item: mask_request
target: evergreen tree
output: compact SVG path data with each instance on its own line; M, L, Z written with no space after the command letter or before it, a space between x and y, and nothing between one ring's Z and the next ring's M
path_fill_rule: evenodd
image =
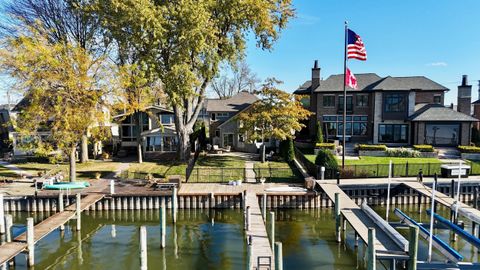
M324 141L322 127L320 121L317 121L316 128L317 126L316 138L315 142L318 143L323 143Z

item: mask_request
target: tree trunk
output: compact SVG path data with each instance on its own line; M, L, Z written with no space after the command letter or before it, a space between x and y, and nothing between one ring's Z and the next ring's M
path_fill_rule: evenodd
M142 142L141 136L142 128L142 121L141 116L142 118L142 114L141 112L137 112L137 119L136 123L137 127L137 158L138 163L143 163Z
M81 152L80 159L80 163L84 163L88 162L89 158L88 157L88 138L86 134L83 134L81 140L81 145L80 154Z
M178 137L179 141L177 150L178 156L181 161L187 161L190 157L190 139L189 134L186 128L184 126L183 128L177 129Z
M70 162L69 166L70 182L72 182L76 181L76 146L73 146L70 151L69 164Z
M266 159L265 154L266 156L265 149L266 148L264 143L262 143L261 150L261 163L265 163Z

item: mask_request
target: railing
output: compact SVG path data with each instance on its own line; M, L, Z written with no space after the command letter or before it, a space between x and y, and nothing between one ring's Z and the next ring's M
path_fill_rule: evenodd
M188 180L189 183L222 183L239 180L244 181L245 179L245 168L229 168L207 167L194 167L191 171L190 176Z
M266 182L298 182L303 181L302 175L298 168L294 167L286 167L278 168L269 166L264 168L256 167L254 169L257 181L262 178L265 178Z
M388 177L389 164L359 164L357 165L345 165L344 169L340 168L340 177L345 179L354 178ZM441 167L442 163L405 163L401 164L392 164L392 177L414 177L418 175L421 170L424 176L433 176L435 173L440 174L441 172ZM327 169L325 178L334 178L337 173L332 170Z

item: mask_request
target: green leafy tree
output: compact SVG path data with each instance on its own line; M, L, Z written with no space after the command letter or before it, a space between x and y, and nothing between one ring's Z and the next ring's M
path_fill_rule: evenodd
M323 143L324 141L323 132L322 127L320 121L317 121L316 126L317 130L316 134L316 138L315 142L318 143Z
M336 158L329 150L325 149L320 149L316 156L315 163L317 165L322 166L329 169L333 169L337 170L338 168L338 163Z
M119 48L130 48L129 52L135 56L139 65L147 68L149 72L162 82L167 99L174 112L176 130L179 142L178 153L180 160L187 160L190 156L190 145L189 138L204 102L206 88L218 73L220 63L225 61L233 63L244 55L248 35L256 37L258 48L270 49L279 36L279 32L286 27L287 23L294 13L290 0L266 0L246 1L234 0L228 1L206 0L158 1L148 0L95 0L91 11L102 18L102 24L117 42Z
M110 72L106 72L109 66L105 58L93 58L84 48L67 43L52 43L41 25L35 25L30 28L22 35L4 40L4 46L0 51L0 68L14 79L16 88L23 93L28 102L21 110L14 124L20 135L30 137L31 147L47 151L60 150L69 156L70 166L70 181L76 181L76 149L87 129L95 123L103 121L104 115L98 113L98 107L105 103L104 97L108 91L111 80L109 76ZM49 130L51 135L47 138L40 138L39 131Z
M279 140L293 139L295 131L300 131L305 125L300 122L308 118L312 114L303 107L298 97L280 90L275 87L280 81L273 79L268 79L261 89L254 92L261 98L254 103L245 111L239 114L237 117L241 124L240 131L246 133L249 141L262 141L262 153L261 157L263 163L265 160L265 147L264 142L265 138L273 138Z

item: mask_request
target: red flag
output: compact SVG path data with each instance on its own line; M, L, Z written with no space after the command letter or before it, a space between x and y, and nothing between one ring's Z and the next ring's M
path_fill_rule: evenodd
M353 73L347 68L346 67L345 81L345 85L350 87L354 89L357 89L357 81Z

